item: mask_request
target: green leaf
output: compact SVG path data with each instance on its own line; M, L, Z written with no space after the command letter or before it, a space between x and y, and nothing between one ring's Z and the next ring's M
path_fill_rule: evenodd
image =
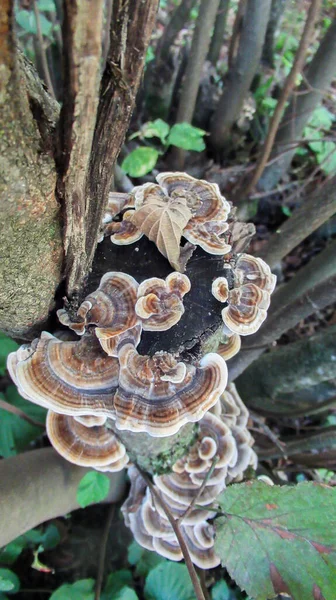
M38 9L41 11L56 12L56 6L54 0L38 0Z
M178 123L173 126L170 131L167 142L168 145L174 145L180 148L187 150L193 150L199 152L205 149L205 144L203 138L206 133L206 131L195 127L187 123Z
M59 588L52 593L49 600L94 600L94 591L95 581L92 579L86 579L77 581L73 584L64 584Z
M326 175L330 175L336 172L336 144L330 141L321 142L321 150L317 153L316 158L318 164L321 164L321 169Z
M114 595L109 597L108 600L138 600L138 597L135 591L131 588L127 586L125 586L118 592Z
M145 600L195 600L195 594L186 565L165 561L150 571L149 575L147 576L144 590Z
M20 581L16 574L12 571L8 569L4 568L0 568L0 592L14 593L18 592L20 588Z
M102 473L97 471L90 471L83 477L78 486L76 499L79 505L83 508L92 503L98 503L107 497L110 486L110 479Z
M215 521L216 533L215 548L229 574L239 586L256 600L266 600L283 591L290 595L293 600L331 600L336 598L336 490L311 482L301 483L296 486L271 486L259 481L229 486L217 499L224 516Z
M27 33L33 34L37 34L36 20L33 12L25 10L19 10L16 14L16 20L22 29ZM52 36L52 23L42 14L40 14L40 21L41 31L43 36L51 38Z
M14 563L20 555L22 551L26 546L27 542L23 535L18 537L18 538L8 544L0 550L0 563L10 565Z
M146 54L145 63L146 65L150 62L155 59L155 53L153 48L150 44L150 46L148 46Z
M60 535L57 527L52 523L46 527L44 532L38 529L33 529L20 536L8 544L2 549L0 549L0 563L7 564L13 564L20 555L23 549L32 545L42 545L44 550L51 549L57 546L60 540Z
M155 552L147 550L142 547L134 540L130 545L128 549L128 560L129 564L136 567L136 572L135 570L137 576L146 577L149 572L153 569L160 563L166 560Z
M121 167L125 173L135 178L144 176L151 171L155 166L157 162L159 156L159 152L153 148L145 147L138 147L129 154L122 162Z
M8 337L4 334L0 332L0 376L4 375L6 371L6 362L8 354L17 350L18 345L15 341Z
M157 137L161 140L162 144L165 144L165 141L169 133L170 128L168 124L163 120L158 118L154 121L145 123L142 128L142 136L145 138L150 138Z
M31 424L20 417L0 408L0 455L6 458L21 452L26 449L29 444L39 436L40 436L43 430L41 428ZM33 419L42 424L45 422L46 410L39 406L22 398L19 394L15 386L11 385L6 389L4 399L10 404L18 408Z
M131 586L133 581L131 571L125 569L120 570L110 574L107 579L103 592L101 595L101 600L110 600L124 588Z
M309 121L308 126L312 128L321 129L325 131L329 131L335 119L334 115L324 106L319 106L321 107L316 108L313 113Z
M288 217L290 217L292 215L292 211L291 210L288 206L284 205L285 206L281 206L281 209L283 213L284 214Z
M211 593L212 600L231 600L230 588L229 588L227 584L224 580L219 580L213 587Z

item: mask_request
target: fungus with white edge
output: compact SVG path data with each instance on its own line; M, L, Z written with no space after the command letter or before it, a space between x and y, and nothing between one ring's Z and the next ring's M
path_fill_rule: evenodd
M143 329L149 331L161 331L168 330L179 321L184 312L183 299L184 295L190 290L190 281L187 276L176 272L174 272L167 276L165 280L157 278L150 278L141 283L138 289L138 299L135 306L135 313L141 318Z

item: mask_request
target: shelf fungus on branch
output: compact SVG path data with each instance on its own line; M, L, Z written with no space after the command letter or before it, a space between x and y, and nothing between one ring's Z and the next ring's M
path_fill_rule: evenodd
M90 417L80 417L76 418L62 414L57 414L49 409L47 417L47 433L50 441L54 448L68 461L83 467L91 467L97 470L104 471L119 471L123 469L129 461L125 447L117 438L114 433L103 424L98 424L99 422L93 425ZM85 419L87 419L89 424L85 425Z
M219 493L232 481L242 477L248 466L256 467L256 456L252 448L253 440L246 428L248 413L232 384L229 390L225 391L214 408L216 415L209 411L199 423L199 433L196 441L191 447L186 455L174 464L172 473L153 477L153 483L156 490L169 508L174 518L180 520L180 528L188 548L192 561L199 567L204 569L214 567L220 564L220 560L214 551L214 528L209 522L215 515L214 504ZM126 524L130 527L137 542L144 547L172 560L178 561L183 558L178 542L161 504L152 494L138 470L132 465L128 470L131 482L130 494L122 508ZM250 443L245 448L241 442L245 434ZM187 510L196 497L196 506Z
M116 357L118 353L118 346L123 340L131 341L137 346L140 342L142 326L140 320L135 312L135 305L137 298L138 283L132 276L119 272L108 272L102 277L98 289L87 296L77 311L78 322L72 321L65 309L61 309L57 312L60 322L73 330L79 335L83 335L90 325L95 325L94 332L105 352L111 356Z
M227 368L225 362L218 354L210 353L204 356L199 367L178 362L168 352L157 353L152 357L139 355L132 344L125 344L119 352L120 371L119 378L119 384L114 400L116 424L118 429L136 432L145 432L156 437L163 437L172 435L178 432L181 427L187 423L199 421L208 410L215 404L225 388L227 381Z
M241 335L249 335L255 333L260 327L266 318L270 302L270 295L273 291L276 284L276 276L272 274L269 267L263 260L247 254L240 254L233 269L233 289L229 288L228 278L220 276L213 281L212 288L212 294L219 301L228 305L222 310L222 316L225 326L224 330L230 334L235 333Z
M138 289L138 299L135 306L135 313L141 318L143 329L147 331L164 331L169 329L179 321L184 312L183 300L183 296L190 291L190 281L186 275L174 272L167 276L165 280L157 278L150 278L141 283Z

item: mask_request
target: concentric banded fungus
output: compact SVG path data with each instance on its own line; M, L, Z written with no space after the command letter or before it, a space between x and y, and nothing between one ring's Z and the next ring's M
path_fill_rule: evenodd
M119 272L108 272L102 278L98 289L87 297L78 309L77 313L80 323L72 323L64 310L58 311L58 316L61 323L76 331L81 336L89 325L96 325L95 333L105 351L111 356L117 356L118 344L126 339L137 346L140 341L141 333L141 324L135 312L135 305L137 298L138 283L132 276Z
M133 210L129 210L124 213L122 220L118 222L111 222L106 225L104 229L104 235L110 235L110 238L113 243L119 245L128 245L134 243L143 237L143 233L132 223L131 218L134 212Z
M110 222L125 209L134 208L134 196L131 194L115 192L110 192L108 196L108 203L106 208L106 212L104 216L103 223L108 223Z
M155 489L168 506L175 520L183 517L193 499L197 496L197 505L204 508L192 508L180 523L180 528L186 542L192 561L201 568L213 568L221 562L214 552L214 530L207 520L214 517L215 513L211 508L218 495L231 480L242 475L242 466L255 465L255 455L251 447L253 441L250 435L248 450L240 444L244 433L249 435L245 427L248 416L248 412L232 385L229 392L225 392L214 408L217 414L207 413L199 423L199 433L196 442L189 450L188 454L175 463L172 473L154 477ZM129 467L131 486L129 498L122 507L126 523L131 529L137 542L149 550L154 550L166 558L177 561L183 558L181 550L172 528L160 503L151 493L144 480L135 467ZM200 495L200 488L205 480L205 487ZM231 427L236 428L235 432L231 431Z
M144 281L138 288L138 299L135 306L135 312L142 320L142 326L144 330L151 331L161 331L168 330L179 321L184 312L183 297L190 289L190 282L187 276L174 272L167 276L165 280L157 278L151 278Z
M123 430L146 432L153 436L162 437L173 435L186 423L199 421L203 416L216 402L225 389L227 378L227 370L225 362L218 354L210 353L204 356L199 367L185 365L185 369L169 353L157 353L152 357L140 356L131 344L125 344L121 349L119 355L120 368L119 385L114 401L117 428Z
M226 361L232 358L240 351L241 345L241 339L238 334L234 333L233 335L227 336L225 342L220 343L217 349L217 353Z
M110 357L105 354L95 338L90 335L86 336L75 342L63 342L49 334L32 343L32 353L23 359L19 349L17 356L17 362L13 379L17 382L19 392L31 401L55 412L72 416L79 416L92 415L100 417L114 417L113 402L114 395L118 384L119 366L118 360ZM11 365L15 363L11 357Z
M47 432L50 442L60 455L69 461L80 466L91 467L101 471L118 471L124 468L128 462L128 458L125 447L118 440L112 431L103 426L85 426L76 419L67 415L54 413L53 411L48 411L47 420Z
M267 264L261 259L253 257L247 254L240 254L234 269L234 287L230 291L227 279L224 277L219 277L213 282L212 289L212 293L216 299L222 302L228 302L228 306L222 310L222 316L227 332L243 335L248 335L256 332L260 327L266 318L268 309L270 302L270 296L276 284L276 278L271 272Z

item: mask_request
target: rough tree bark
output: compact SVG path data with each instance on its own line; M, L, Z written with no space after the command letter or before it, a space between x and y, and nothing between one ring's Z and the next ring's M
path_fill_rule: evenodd
M208 59L213 65L215 68L219 57L221 48L223 44L224 37L226 26L230 2L229 0L220 0L220 2L217 13L215 24L208 55Z
M45 322L52 307L54 293L61 279L62 251L60 208L55 196L56 168L53 156L53 137L58 116L58 106L47 93L31 65L23 57L15 45L13 34L13 9L11 0L1 0L0 73L0 150L1 154L0 179L0 329L13 336L23 338L32 335L32 330Z
M144 2L119 0L113 3L110 37L110 46L100 86L100 93L94 132L91 139L91 151L89 160L81 158L78 153L78 143L85 132L86 125L77 113L78 103L87 102L94 83L88 87L84 78L75 70L70 76L74 83L72 102L63 126L66 146L69 150L66 159L72 165L77 183L76 167L82 168L83 159L86 169L85 176L81 176L79 184L74 187L71 180L62 193L68 206L67 215L67 227L71 232L71 247L66 244L67 252L68 292L70 296L81 289L85 278L89 271L97 244L98 234L113 175L113 167L118 155L128 127L141 77L147 48L154 23L159 0L148 0ZM68 16L71 32L76 28L76 17L73 12L73 4L69 0L68 9ZM84 11L83 2L78 2L79 13ZM87 138L86 151L90 142ZM72 127L66 127L70 120ZM85 54L85 45L82 50ZM93 119L91 114L90 123ZM67 26L65 21L66 34Z
M284 114L277 133L270 159L277 158L277 160L267 167L258 183L258 189L267 191L274 188L288 170L296 150L295 143L302 138L303 131L315 109L321 101L331 84L336 74L336 16L335 16L316 53L304 73L304 80L298 90L298 94L293 97Z
M253 0L248 0L244 16L237 55L223 82L224 90L212 120L210 142L213 148L217 151L223 150L228 145L232 128L240 113L243 103L259 64L272 0L261 0L257 3Z

